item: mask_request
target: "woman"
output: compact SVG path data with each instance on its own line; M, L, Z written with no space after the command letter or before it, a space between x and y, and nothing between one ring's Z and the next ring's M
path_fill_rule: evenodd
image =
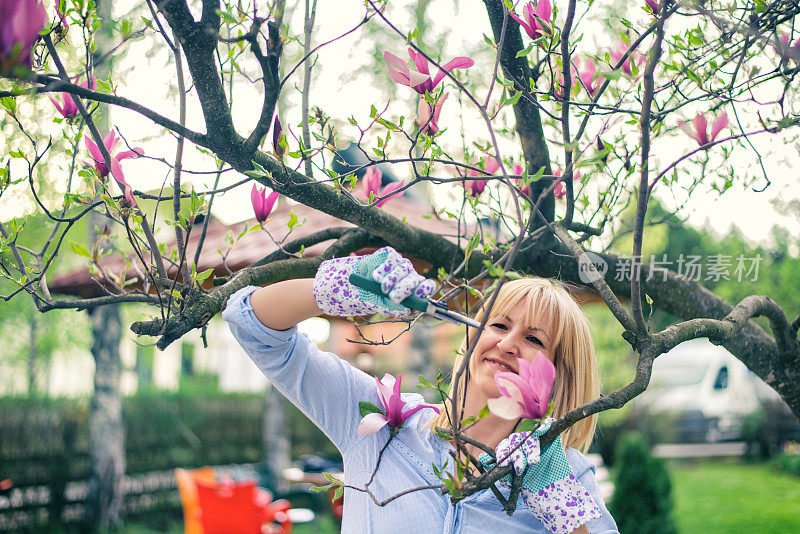
M298 322L319 314L350 316L380 312L398 315L411 311L398 304L412 293L427 297L435 286L415 272L408 261L388 247L369 256L340 258L324 261L314 279L289 280L261 288L245 287L231 296L223 315L238 341L276 387L322 429L342 453L346 475L345 506L342 528L344 533L435 532L546 532L613 533L617 530L600 497L590 461L572 446L587 449L594 429L594 419L588 419L565 433L566 453L558 439L539 457L538 440L525 440L524 457L531 460L524 472L524 489L516 513L508 516L491 490L483 490L452 504L449 496L432 489L409 492L380 507L376 504L411 489L442 484L435 471L452 470L452 445L432 432L432 425L448 427L445 409L437 413L424 405L420 394L402 394L407 413L413 413L391 440L388 425L371 434L359 435L359 401L382 402L375 380L331 354L322 352L295 328ZM492 376L498 371L517 372L520 359L534 360L539 352L555 364L554 406L556 416L597 395L596 370L586 323L576 304L562 288L536 279L509 283L499 296L470 361L470 378L460 384L464 402L464 416L477 415L489 399L501 396ZM466 434L502 452L509 452L521 434L512 434L516 423L490 414L468 429ZM360 291L349 284L349 274L354 271L377 280L389 299Z

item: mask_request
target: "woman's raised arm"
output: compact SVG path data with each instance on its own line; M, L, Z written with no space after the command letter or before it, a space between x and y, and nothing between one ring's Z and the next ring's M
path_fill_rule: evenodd
M294 279L275 283L259 289L252 293L250 300L251 305L256 316L261 323L270 328L277 330L286 330L304 320L322 313L314 297L313 290L314 279Z

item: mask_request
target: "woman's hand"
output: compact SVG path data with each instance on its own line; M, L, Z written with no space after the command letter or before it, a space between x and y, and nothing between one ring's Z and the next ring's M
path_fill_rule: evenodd
M515 433L501 441L496 450L496 457L500 465L513 465L515 473L522 477L522 498L526 506L536 518L540 520L550 533L557 534L582 533L581 526L590 520L600 517L600 512L590 495L574 476L565 455L560 436L555 439L544 451L540 452L539 436L548 430L552 420L548 420L532 433L526 432ZM491 466L489 454L483 454L480 459L484 465ZM510 476L500 482L510 487Z
M435 290L435 283L416 273L410 261L402 256L391 247L384 247L369 256L336 258L322 262L314 280L313 290L315 299L322 312L334 316L351 316L368 315L380 312L396 317L408 315L412 311L399 303L412 294L424 298L430 296ZM378 295L356 287L350 283L349 277L352 272L371 278L380 284L384 295Z

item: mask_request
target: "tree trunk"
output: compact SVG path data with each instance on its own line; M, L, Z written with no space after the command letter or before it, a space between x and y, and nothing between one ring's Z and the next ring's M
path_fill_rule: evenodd
M85 519L87 530L94 532L107 529L120 521L122 500L121 480L125 470L124 431L122 416L122 401L120 391L121 366L119 350L121 320L118 305L98 307L90 313L94 337L92 352L95 363L94 390L91 406L89 455L91 474Z
M265 460L274 478L274 490L280 493L287 491L288 487L282 476L283 470L291 466L291 456L290 452L291 444L287 413L287 401L283 394L270 385L266 393L265 406L263 422L263 440L265 455Z
M36 362L38 355L38 313L34 312L29 319L29 343L28 366L28 394L32 395L37 392L36 373Z
M95 532L108 529L118 524L121 518L123 499L121 482L126 466L124 431L122 416L122 401L120 389L121 365L119 346L121 338L121 318L118 304L100 307L89 312L92 323L93 337L92 355L95 363L94 390L91 404L89 453L90 469L89 493L87 499L85 525L87 531ZM101 79L107 79L112 69L113 56L103 58L114 47L112 5L111 0L96 0L101 25L95 36L96 47L93 59L105 58L95 67L95 76ZM102 229L109 223L104 214L92 211L89 221L89 243L105 239L95 229ZM93 116L102 136L112 128L107 109L100 106ZM101 251L108 246L105 240L97 246Z

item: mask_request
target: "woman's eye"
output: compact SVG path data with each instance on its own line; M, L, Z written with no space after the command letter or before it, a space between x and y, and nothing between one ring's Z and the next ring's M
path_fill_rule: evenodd
M502 330L507 330L507 326L505 324L501 323L493 323L490 325L494 328Z
M544 346L540 339L535 336L527 336L526 339L530 342L532 343L540 346Z

